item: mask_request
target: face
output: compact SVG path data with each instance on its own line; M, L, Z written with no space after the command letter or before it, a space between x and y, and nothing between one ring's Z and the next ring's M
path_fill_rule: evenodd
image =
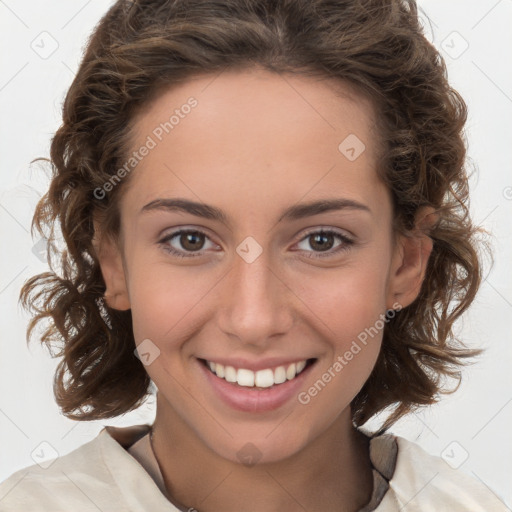
M105 251L101 265L107 288L117 296L111 307L132 310L134 337L145 356L146 371L159 389L159 415L171 419L220 456L235 461L240 460L240 450L254 444L262 461L282 460L306 447L348 413L350 403L372 372L381 344L384 313L398 303L402 307L412 300L406 289L414 288L404 246L393 241L391 196L377 176L377 135L372 129L375 117L371 104L342 84L305 77L279 75L255 69L197 78L163 93L135 119L133 150L143 154L120 200L122 233L120 249Z

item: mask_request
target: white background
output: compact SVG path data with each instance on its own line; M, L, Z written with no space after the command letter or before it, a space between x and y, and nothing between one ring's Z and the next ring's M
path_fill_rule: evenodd
M46 448L48 457L64 454L94 438L105 424L124 425L153 422L154 403L117 419L95 422L74 422L61 415L53 399L52 380L57 362L34 340L28 349L24 338L28 318L17 303L20 288L26 279L48 268L34 253L30 230L30 222L36 202L47 186L45 171L39 164L29 164L35 157L48 156L50 138L60 124L61 103L77 68L85 42L93 27L112 3L107 0L70 1L58 0L47 2L0 0L0 107L1 111L0 144L0 369L0 482L19 469L35 463L30 454L45 440L57 451ZM471 309L460 324L461 335L468 345L488 347L485 355L474 365L464 370L464 380L456 394L444 397L442 403L414 414L395 425L393 432L416 442L435 455L448 454L462 470L481 480L512 507L512 439L510 432L512 413L512 381L510 374L512 348L510 332L512 312L511 263L512 174L510 168L512 157L512 81L510 51L512 47L512 0L424 0L419 3L427 26L426 33L446 58L451 82L467 101L469 108L467 130L470 162L477 170L472 178L472 212L476 221L494 234L495 261ZM50 55L38 55L42 53L59 47Z

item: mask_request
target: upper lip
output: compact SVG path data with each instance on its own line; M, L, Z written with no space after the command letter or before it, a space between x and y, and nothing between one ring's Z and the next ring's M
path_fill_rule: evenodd
M294 363L297 363L301 361L307 361L314 358L305 357L283 358L278 358L278 357L256 360L251 360L243 358L232 358L228 359L216 357L211 358L206 357L202 358L199 358L211 362L218 363L224 366L231 366L237 369L247 369L255 372L259 370L276 368L280 366L286 367Z

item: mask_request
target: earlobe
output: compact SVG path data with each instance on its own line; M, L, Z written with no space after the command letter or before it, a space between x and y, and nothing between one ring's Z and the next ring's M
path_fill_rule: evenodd
M92 242L101 270L106 287L104 296L107 304L111 309L122 310L127 310L131 308L127 287L123 262L120 250L117 244L109 236L102 237L98 223L94 221L95 234Z
M433 248L433 241L428 234L433 225L437 222L437 215L432 207L423 207L417 212L415 225L415 229L409 234L400 236L392 263L387 301L387 307L391 308L393 304L399 303L402 309L411 304L419 295L426 272L428 261Z
M105 301L110 308L121 311L129 310L131 307L128 297L127 293L122 293L110 294L108 287L104 295Z

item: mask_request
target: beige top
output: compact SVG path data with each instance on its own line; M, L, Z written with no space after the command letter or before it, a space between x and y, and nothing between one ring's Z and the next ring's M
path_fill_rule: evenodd
M36 464L17 471L0 484L0 512L122 512L180 512L179 508L168 499L160 470L149 443L149 425L137 425L125 428L106 427L92 440L49 463ZM370 438L370 458L373 466L374 486L371 502L358 512L428 512L505 512L509 510L490 488L460 471L452 469L443 459L430 455L416 444L398 436L386 434Z

